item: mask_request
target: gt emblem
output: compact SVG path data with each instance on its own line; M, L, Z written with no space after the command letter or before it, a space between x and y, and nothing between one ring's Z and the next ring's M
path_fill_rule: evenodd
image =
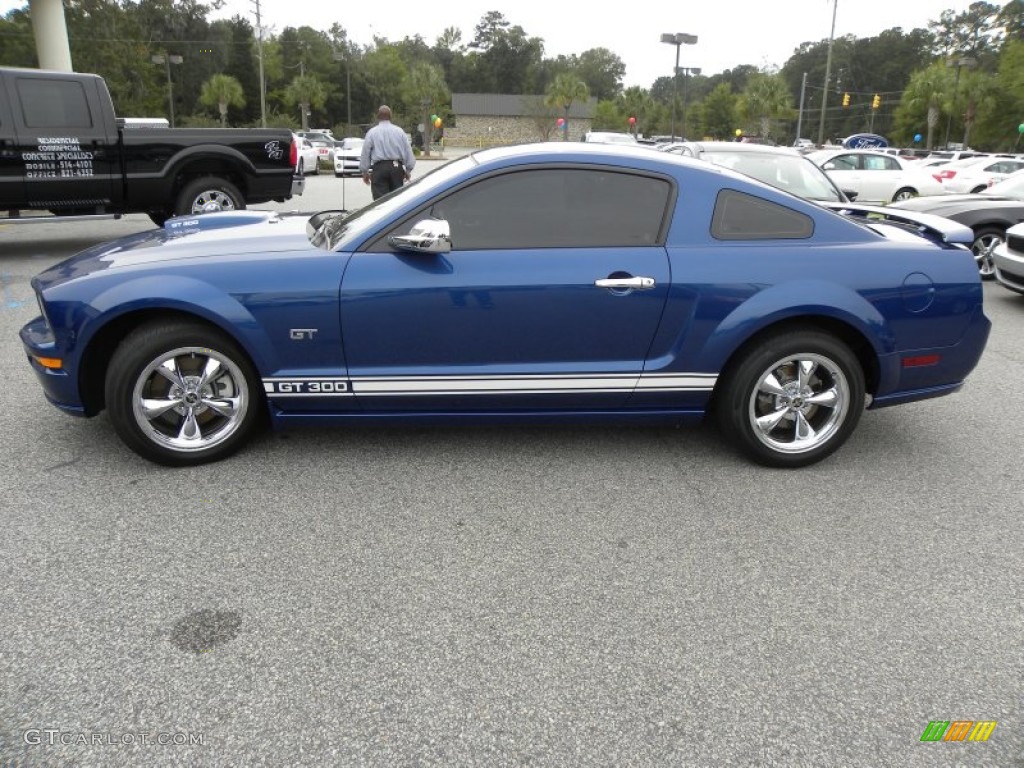
M318 331L318 329L306 328L298 328L294 329L290 329L290 340L312 340L314 336Z

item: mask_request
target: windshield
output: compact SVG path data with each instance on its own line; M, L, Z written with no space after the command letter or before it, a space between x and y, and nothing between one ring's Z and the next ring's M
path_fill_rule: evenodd
M772 186L808 200L834 202L842 202L843 198L831 180L817 165L800 155L784 153L731 152L727 150L710 150L703 153L703 159L747 175Z
M375 229L379 224L397 211L413 205L420 200L427 200L436 190L478 163L471 154L438 167L434 170L356 211L327 218L310 237L311 244L326 250L346 250L346 243L356 241Z

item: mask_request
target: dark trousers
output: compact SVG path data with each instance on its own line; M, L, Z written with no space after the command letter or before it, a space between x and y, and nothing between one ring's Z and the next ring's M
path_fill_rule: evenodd
M371 193L374 200L402 186L404 182L405 170L401 162L386 160L375 163L371 170Z

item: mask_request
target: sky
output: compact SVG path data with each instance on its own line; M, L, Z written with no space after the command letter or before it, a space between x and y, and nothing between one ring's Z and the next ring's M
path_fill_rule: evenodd
M828 39L835 6L835 36L871 37L891 27L925 28L945 10L966 11L971 0L837 0L767 0L732 0L725 2L682 0L638 5L578 0L489 0L482 4L397 0L385 2L323 2L315 0L261 0L263 24L271 35L289 27L309 26L325 31L336 21L344 27L353 43L368 47L376 36L396 41L419 34L430 46L447 26L461 29L464 43L471 41L475 27L488 11L498 11L513 25L521 26L529 36L543 38L545 57L568 55L603 46L622 58L626 68L623 85L649 87L659 77L671 75L675 61L675 47L660 43L660 34L681 32L698 36L697 44L681 46L679 66L701 68L704 74L714 74L745 64L763 67L781 66L801 43ZM255 24L255 0L226 0L223 10L210 14L212 19L243 15ZM0 14L25 6L23 0L0 0Z

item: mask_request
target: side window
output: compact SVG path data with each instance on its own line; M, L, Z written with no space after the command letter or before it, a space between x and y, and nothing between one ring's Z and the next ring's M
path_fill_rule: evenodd
M858 156L854 155L840 155L832 159L833 169L838 170L859 170Z
M449 222L453 250L639 246L658 244L662 239L671 187L667 180L619 171L565 168L515 171L486 179L459 190L435 204L428 214Z
M724 189L718 194L711 224L711 233L714 238L722 240L804 239L813 235L813 220L804 214L767 200L730 189Z
M26 127L33 128L60 129L89 128L94 127L83 84L79 81L36 78L17 78L16 86Z

